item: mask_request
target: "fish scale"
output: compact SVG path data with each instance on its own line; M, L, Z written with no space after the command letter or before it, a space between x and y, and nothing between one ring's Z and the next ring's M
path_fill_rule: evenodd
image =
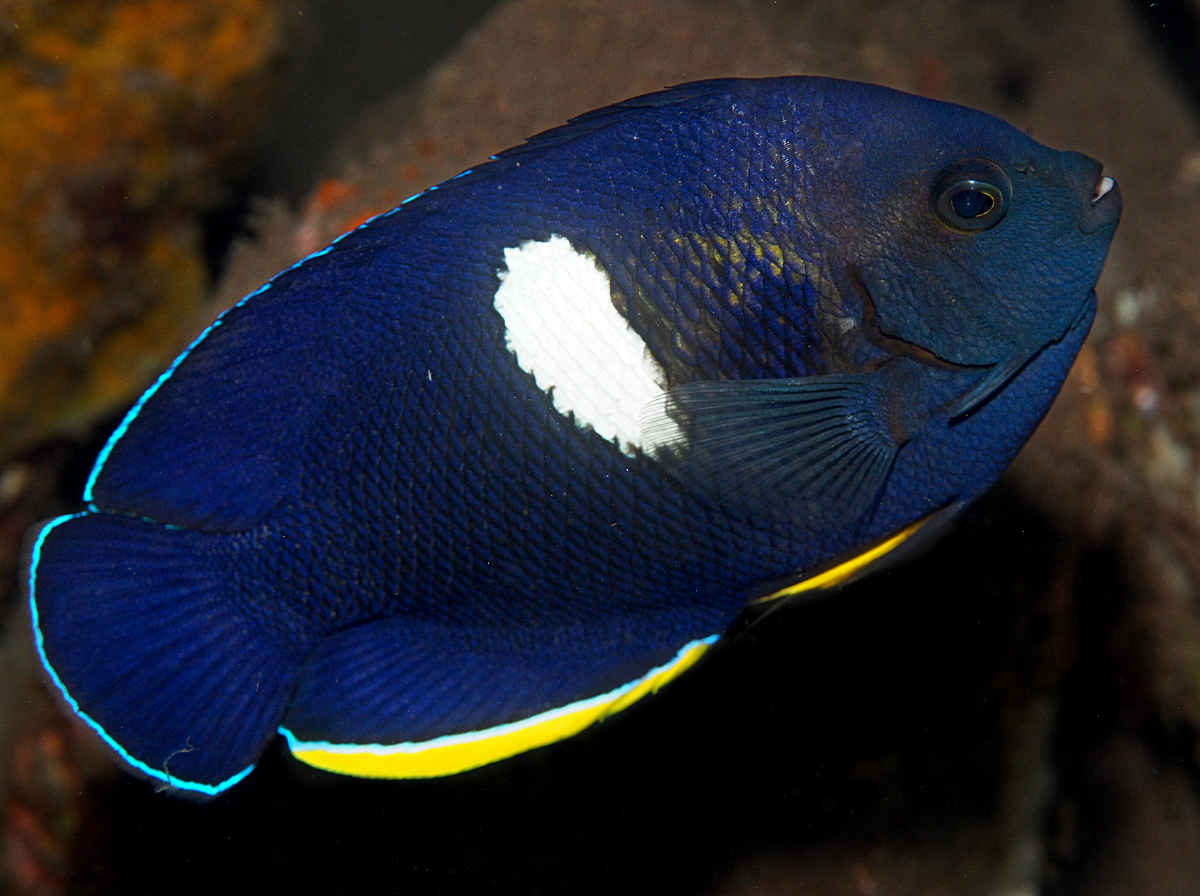
M974 499L994 481L1044 415L1092 321L1095 281L1121 208L1117 188L1093 199L1097 162L1046 148L989 115L872 86L809 77L689 84L585 115L412 199L291 268L230 310L186 351L130 411L98 458L79 513L49 521L31 533L28 583L37 649L53 689L131 769L180 793L212 797L242 780L278 731L298 758L323 769L370 777L420 777L459 772L564 738L652 693L696 662L753 599L834 588ZM983 219L960 219L950 198L985 181L992 192L962 204ZM617 395L655 396L635 421ZM587 320L582 346L569 330Z

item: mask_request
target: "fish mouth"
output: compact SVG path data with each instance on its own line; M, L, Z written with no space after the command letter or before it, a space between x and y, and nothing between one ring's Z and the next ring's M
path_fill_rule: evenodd
M1090 235L1106 227L1115 227L1121 215L1123 206L1123 198L1118 184L1111 176L1101 175L1091 189L1082 211L1078 215L1076 223L1079 230L1086 235Z
M1111 191L1115 185L1115 181L1109 176L1102 176L1096 185L1092 193L1091 200L1091 204L1093 205Z
M1115 226L1122 212L1123 200L1119 186L1113 177L1103 174L1103 165L1098 161L1080 153L1063 152L1064 171L1067 183L1076 196L1079 210L1076 216L1076 225L1079 231L1090 236L1105 227Z

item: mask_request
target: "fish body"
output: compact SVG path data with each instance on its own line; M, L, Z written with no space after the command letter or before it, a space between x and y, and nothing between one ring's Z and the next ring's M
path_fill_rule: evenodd
M1095 283L1120 212L1120 193L1087 156L1051 150L987 114L872 86L815 77L689 84L584 115L408 201L281 274L220 317L138 401L101 452L84 493L86 510L47 522L31 535L28 580L38 650L55 690L135 770L180 791L212 796L242 779L278 731L305 762L350 774L399 778L452 773L562 738L656 689L696 660L754 598L834 583L903 540L925 521L968 504L997 478L1046 412L1093 320Z

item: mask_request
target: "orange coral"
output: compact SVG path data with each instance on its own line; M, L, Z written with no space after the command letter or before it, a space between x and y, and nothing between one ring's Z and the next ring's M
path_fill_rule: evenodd
M206 287L194 214L219 198L218 166L237 150L257 118L280 35L279 0L0 0L0 341L0 457L38 436L80 424L128 399L169 356L188 327Z

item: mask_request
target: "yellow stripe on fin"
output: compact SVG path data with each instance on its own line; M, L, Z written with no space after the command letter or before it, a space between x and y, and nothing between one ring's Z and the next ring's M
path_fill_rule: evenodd
M669 662L610 692L540 713L526 719L478 731L443 736L429 741L382 745L339 744L300 741L289 729L279 728L294 756L307 764L332 772L368 778L429 778L459 773L573 736L585 728L627 707L641 698L656 691L693 665L719 637L714 635L685 644Z
M751 603L758 604L796 595L810 591L836 587L862 571L869 565L894 550L911 537L937 514L935 513L914 522L865 551L825 571L762 597Z

